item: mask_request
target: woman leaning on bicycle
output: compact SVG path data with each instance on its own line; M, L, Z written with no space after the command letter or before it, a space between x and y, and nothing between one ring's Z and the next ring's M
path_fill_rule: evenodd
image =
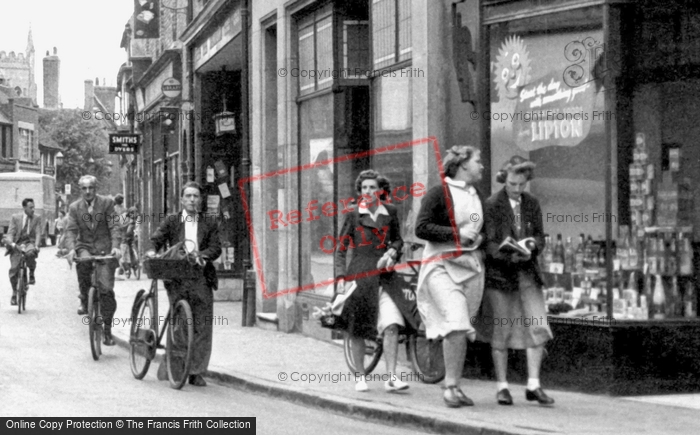
M357 365L355 390L359 392L369 391L363 362L365 354L365 339L375 340L378 332L383 335L386 366L389 377L385 384L385 389L389 392L408 389L408 385L396 377L396 362L399 326L404 326L403 317L389 295L381 289L381 282L387 279L388 272L385 268L391 268L397 260L403 246L397 209L393 206L382 201L387 197L390 189L389 181L374 170L364 170L355 181L356 192L360 195L358 206L347 215L339 236L340 245L335 253L335 271L338 278L337 293L343 293L353 285L353 281L358 285L345 302L341 316L341 324L345 324L352 343L353 358ZM383 274L366 275L379 269L385 269ZM352 251L348 265L348 250Z

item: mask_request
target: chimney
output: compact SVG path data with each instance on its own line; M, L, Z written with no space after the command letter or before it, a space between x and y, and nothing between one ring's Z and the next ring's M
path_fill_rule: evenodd
M92 80L85 80L84 83L84 110L88 111L92 111L93 105L94 89L94 85Z

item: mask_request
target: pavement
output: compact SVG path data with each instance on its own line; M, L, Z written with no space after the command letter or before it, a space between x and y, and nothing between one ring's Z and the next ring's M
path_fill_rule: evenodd
M499 406L495 399L495 382L469 379L462 379L462 390L475 401L475 406L452 409L445 406L442 399L442 384L428 385L417 380L408 365L404 349L399 349L401 377L409 382L410 388L404 392L388 393L384 391L382 380L370 381L370 392L360 393L354 391L354 377L346 366L341 344L323 341L293 333L289 334L256 327L241 327L241 302L216 302L214 309L214 342L207 381L287 400L305 406L318 408L356 418L435 433L462 434L664 434L700 434L700 424L697 417L700 406L700 395L679 395L624 398L560 391L547 388L546 379L542 379L544 390L557 401L551 408L525 401L524 385L509 385L515 402L514 406ZM128 349L129 317L135 294L139 288L147 289L151 282L144 278L139 281L118 279L115 288L118 304L113 332L118 345ZM164 316L167 309L167 295L159 282L159 315ZM381 361L372 374L380 378L387 373ZM154 363L149 370L158 370ZM197 388L186 384L185 389Z

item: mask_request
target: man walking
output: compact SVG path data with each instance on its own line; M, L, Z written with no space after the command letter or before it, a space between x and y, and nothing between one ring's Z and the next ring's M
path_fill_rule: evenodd
M104 255L109 252L117 261L121 255L119 248L121 239L118 225L116 222L113 199L96 194L96 177L89 175L84 175L79 181L82 198L69 205L69 213L66 231L66 246L70 251L66 257L71 266L75 256L82 258L93 256ZM116 308L116 301L114 295L114 274L118 261L97 265L97 284L101 293L101 304L104 323L104 344L110 346L114 344L111 333L112 318ZM76 266L80 292L80 306L77 314L86 314L88 293L92 281L93 265L88 262L81 262Z
M9 272L9 276L13 292L11 300L11 305L16 305L18 272L21 255L21 251L25 252L26 259L26 263L29 269L29 285L35 284L35 277L36 259L39 251L41 231L41 218L34 216L35 205L33 199L26 198L22 201L23 213L19 213L12 216L9 229L5 239L8 246L8 254L11 254L10 260L11 264Z
M190 372L189 383L196 386L205 386L206 382L202 376L207 370L212 348L213 328L213 290L217 289L217 276L212 261L217 259L221 253L221 249L217 224L199 212L201 204L201 188L197 182L188 182L183 187L181 193L181 203L184 209L179 213L168 216L152 236L151 240L156 251L167 245L171 246L186 240L195 242L194 253L203 269L200 275L184 280L174 280L166 282L166 286L171 305L182 299L186 300L192 309L194 329L193 355ZM158 375L159 379L166 379L165 363L161 363ZM149 252L149 257L155 253Z

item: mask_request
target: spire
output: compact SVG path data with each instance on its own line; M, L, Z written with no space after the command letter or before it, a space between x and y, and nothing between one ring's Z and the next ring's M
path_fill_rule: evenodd
M32 31L31 26L31 22L29 26L29 27L27 43L27 47L26 50L27 54L36 52L35 51L33 41Z

